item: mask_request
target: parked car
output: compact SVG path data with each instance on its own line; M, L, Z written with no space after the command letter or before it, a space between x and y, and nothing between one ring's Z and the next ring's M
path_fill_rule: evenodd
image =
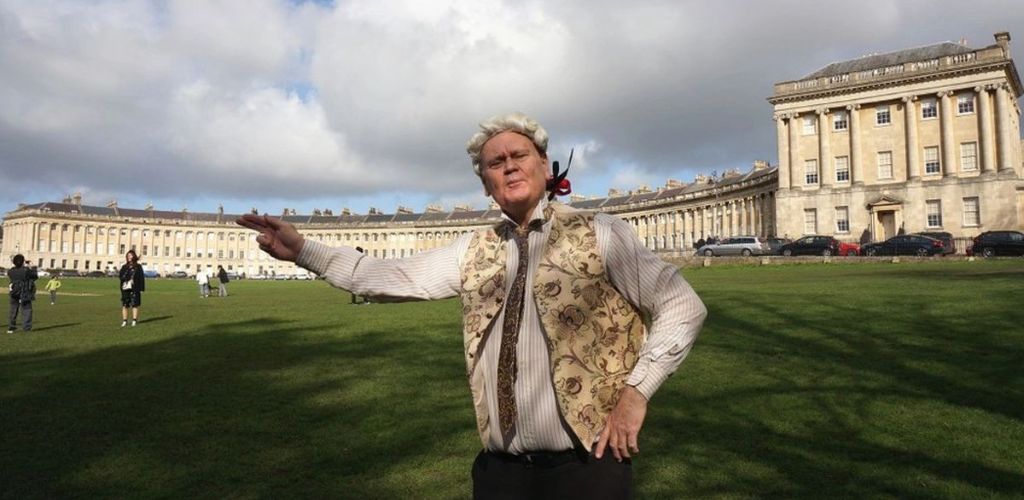
M997 231L987 231L974 238L972 249L973 255L978 255L987 257L1000 256L1020 256L1024 255L1024 233L1018 231L1002 230Z
M104 271L98 270L94 270L86 273L85 276L91 278L103 278L107 277L107 275Z
M143 274L145 278L152 279L160 278L161 276L158 271L152 270L144 270Z
M940 240L943 244L943 254L947 255L956 253L955 242L952 234L948 232L919 232L914 234L925 236Z
M184 271L175 271L168 275L168 277L173 278L189 278L188 274Z
M784 238L768 238L764 241L767 247L767 253L772 254L778 254L781 247L786 244L791 242L791 240Z
M820 255L827 256L840 254L840 242L831 236L813 235L809 235L798 239L792 242L783 245L778 249L778 254L786 256L797 255Z
M765 253L766 247L760 238L753 236L739 236L724 239L716 243L707 244L697 250L698 255L711 256L738 255L748 256L753 255L760 255Z
M860 255L861 249L860 245L856 243L844 242L839 241L839 256L856 256Z
M867 256L900 255L916 255L920 256L943 255L944 249L942 241L930 237L913 234L906 234L893 237L883 242L866 244L862 248L863 254Z

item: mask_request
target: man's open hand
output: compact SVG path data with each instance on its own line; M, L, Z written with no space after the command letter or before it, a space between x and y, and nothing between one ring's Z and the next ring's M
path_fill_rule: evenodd
M275 217L247 214L236 220L237 224L257 231L261 234L256 239L260 249L277 259L294 262L304 245L304 239L298 232L292 224L283 221Z
M647 409L647 400L637 389L631 386L627 386L622 389L618 402L607 418L605 427L600 436L595 452L596 458L602 458L606 446L610 448L617 461L621 462L623 458L631 458L631 454L639 453L638 442L638 435L643 423Z

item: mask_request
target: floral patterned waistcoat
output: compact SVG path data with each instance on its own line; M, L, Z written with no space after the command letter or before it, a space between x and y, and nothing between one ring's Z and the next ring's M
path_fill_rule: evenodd
M546 218L552 221L550 233L533 281L532 296L535 301L550 356L550 370L561 415L582 444L589 450L618 399L618 395L637 361L644 334L643 322L636 309L613 288L607 278L602 258L598 253L593 213L575 210L559 203L550 203L545 211ZM489 433L488 411L484 391L483 370L476 370L476 365L486 339L505 302L506 286L506 244L493 227L476 232L471 241L461 271L465 357L480 437L486 446Z

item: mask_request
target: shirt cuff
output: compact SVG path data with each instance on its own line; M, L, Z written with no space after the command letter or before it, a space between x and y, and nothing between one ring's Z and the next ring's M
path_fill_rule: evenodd
M657 390L672 373L664 369L650 360L641 359L636 366L627 381L627 385L633 386L649 401Z
M308 239L306 239L301 250L298 255L295 262L298 266L302 267L318 275L325 274L329 263L331 247L319 242Z

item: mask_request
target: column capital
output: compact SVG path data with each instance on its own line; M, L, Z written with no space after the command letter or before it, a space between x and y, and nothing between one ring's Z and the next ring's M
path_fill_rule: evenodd
M861 106L860 104L850 104L852 105L847 105L845 108L849 111L858 110L862 107Z
M901 98L902 102L906 103L910 103L915 101L918 100L918 96L914 95L909 95Z
M825 107L820 107L816 109L815 108L815 113L821 116L823 116L829 113L829 108Z
M937 98L942 98L947 97L952 95L954 93L951 91L941 91L936 94Z

